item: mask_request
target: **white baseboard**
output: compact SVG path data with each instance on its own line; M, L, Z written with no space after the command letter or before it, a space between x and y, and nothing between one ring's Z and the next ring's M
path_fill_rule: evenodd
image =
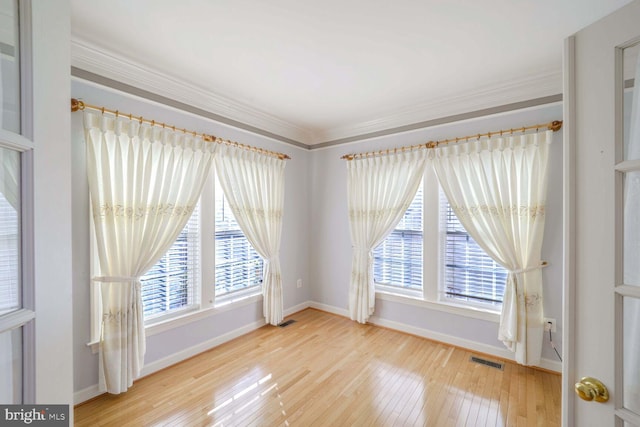
M140 378L147 376L208 350L233 339L257 329L265 325L264 319L253 322L229 332L180 351L166 357L145 365L142 370ZM74 393L74 404L78 404L98 396L103 393L99 389L97 384Z
M452 345L509 360L514 360L513 353L505 349L413 326L373 316L369 319L369 323ZM265 321L262 319L178 352L159 360L150 363L144 366L141 375L143 377L159 371L259 328L265 325ZM288 316L308 308L312 308L349 318L349 310L312 301L307 301L286 309L283 315ZM96 384L74 393L74 404L78 404L98 396L102 393ZM554 360L542 359L539 367L556 372L562 372L562 364Z
M334 306L324 304L312 301L310 303L310 307L313 308L330 313L338 315L349 318L350 317L348 309L339 308Z
M96 384L75 392L74 393L74 405L76 405L86 401L103 394L99 389L98 385Z
M284 310L284 317L286 317L306 309L312 306L312 302L310 301L306 301L297 305Z
M401 323L380 318L376 316L371 316L368 321L370 323L392 329L429 339L493 356L512 361L515 361L514 357L514 353L505 348L498 347L433 331ZM547 359L542 359L538 367L555 372L562 372L562 363Z
M432 340L479 352L485 354L508 360L515 361L513 353L506 349L465 339L409 325L404 323L387 320L376 316L371 316L368 321L369 323L395 330L426 338ZM311 301L309 307L349 318L349 310ZM538 367L548 370L560 373L562 370L562 364L558 361L543 358Z

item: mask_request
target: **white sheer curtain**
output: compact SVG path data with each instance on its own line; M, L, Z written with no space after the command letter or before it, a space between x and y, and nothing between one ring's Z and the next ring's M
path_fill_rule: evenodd
M375 295L372 252L396 226L413 200L424 173L428 150L416 150L387 155L353 159L347 162L348 180L348 204L350 224L350 231L353 249L352 262L352 273L349 292L349 309L351 319L364 324L375 309Z
M623 328L624 346L623 364L624 370L624 406L633 411L640 414L640 300L626 296L623 315L625 324ZM625 179L624 196L624 284L640 286L640 218L638 214L640 210L640 171L627 172ZM640 159L640 54L637 60L630 121L629 139L627 143L625 159Z
M264 260L263 285L263 313L267 323L277 325L283 320L283 302L280 260L280 248L284 199L284 180L285 160L232 146L221 146L215 160L218 178L238 224L250 243Z
M533 134L485 139L436 149L433 164L440 183L453 209L463 226L488 255L509 271L503 301L499 332L499 338L515 355L518 362L527 365L536 364L540 361L543 333L541 254L544 227L547 179L548 146L552 138L552 130Z
M142 370L145 350L145 339L139 277L154 265L172 244L189 218L197 202L212 161L214 146L187 134L139 124L137 121L115 119L85 112L85 131L87 146L87 167L99 264L100 276L92 279L100 284L102 304L102 318L100 344L100 389L115 394L125 392Z

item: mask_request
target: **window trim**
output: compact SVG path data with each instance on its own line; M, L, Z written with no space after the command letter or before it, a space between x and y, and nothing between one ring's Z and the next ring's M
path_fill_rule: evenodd
M375 283L376 298L382 300L396 302L431 309L452 314L499 323L500 313L500 307L489 307L471 303L455 302L445 298L444 289L444 258L445 230L441 228L440 209L440 186L434 171L427 167L423 179L423 285L421 291L408 291Z

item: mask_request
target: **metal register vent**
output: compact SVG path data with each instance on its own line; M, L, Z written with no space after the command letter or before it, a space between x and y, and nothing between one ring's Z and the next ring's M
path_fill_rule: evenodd
M290 325L296 322L296 320L292 319L285 321L277 325L280 327L285 327Z
M474 356L470 356L470 361L476 363L484 365L495 368L501 370L505 369L504 368L504 364L502 363L488 360L478 357Z

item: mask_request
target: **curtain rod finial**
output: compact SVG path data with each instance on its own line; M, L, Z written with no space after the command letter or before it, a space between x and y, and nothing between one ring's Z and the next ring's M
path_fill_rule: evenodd
M85 108L84 102L74 98L71 98L71 112L75 112L79 110L84 110Z
M556 131L560 130L562 127L563 121L559 121L558 120L551 122L551 124L549 125L549 129L555 132Z

